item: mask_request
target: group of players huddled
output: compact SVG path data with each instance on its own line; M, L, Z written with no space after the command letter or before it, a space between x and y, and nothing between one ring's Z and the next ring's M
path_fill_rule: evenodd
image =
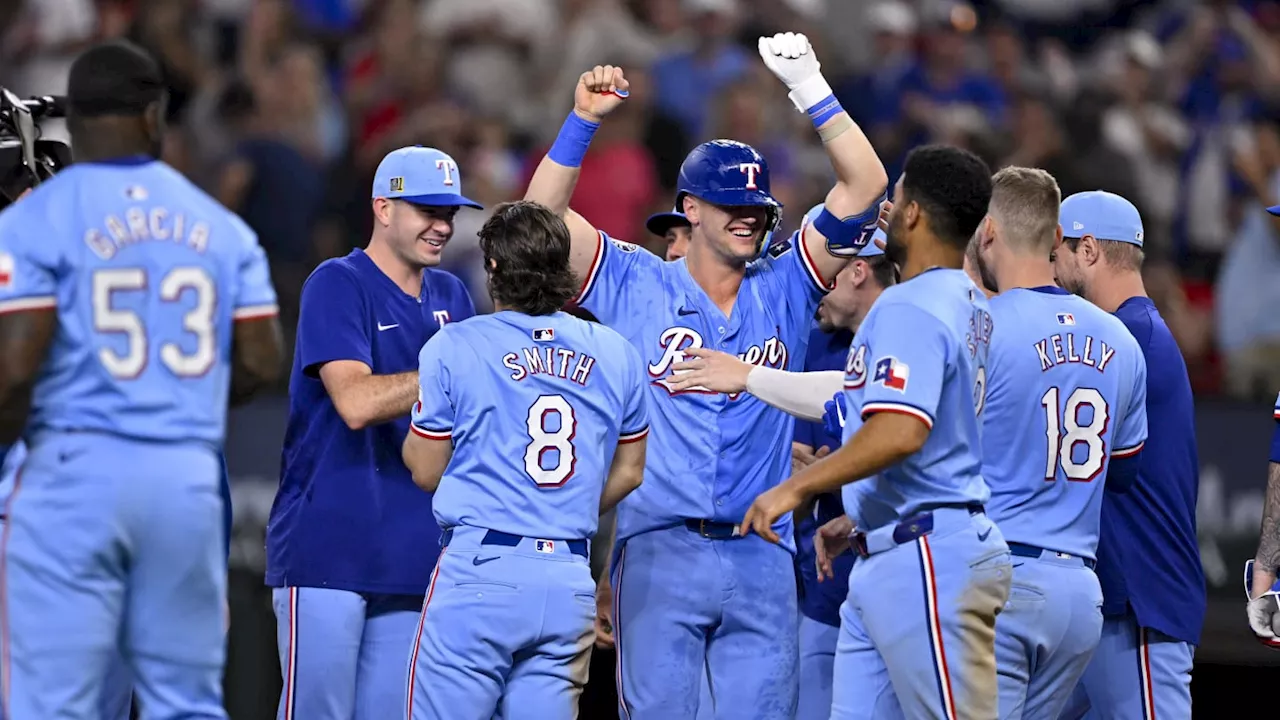
M447 153L419 146L392 151L378 168L371 197L375 221L368 247L322 263L303 286L279 490L266 535L283 682L281 720L473 720L576 717L593 647L615 647L619 716L625 720L872 718L1190 718L1190 674L1206 598L1193 527L1197 471L1190 385L1175 341L1141 286L1143 224L1129 201L1102 191L1062 198L1053 176L1032 168L991 169L969 152L941 145L914 149L893 189L871 144L835 98L805 35L761 37L758 52L821 137L836 184L785 241L765 158L746 144L718 139L696 147L681 166L674 210L649 221L670 242L666 260L599 231L568 206L595 131L629 94L623 69L599 66L580 76L572 110L520 202L498 205L478 235L495 312L478 317L461 282L436 267L466 199L460 169ZM157 159L166 91L153 59L119 41L90 49L73 65L67 98L76 163L0 216L0 443L25 442L26 456L5 511L0 688L7 720L125 718L133 694L144 718L223 718L226 475L221 458L227 401L241 402L277 372L282 346L266 258L249 228ZM595 324L561 311L570 303L592 314ZM616 527L600 531L599 518L616 507ZM608 558L597 583L588 560Z

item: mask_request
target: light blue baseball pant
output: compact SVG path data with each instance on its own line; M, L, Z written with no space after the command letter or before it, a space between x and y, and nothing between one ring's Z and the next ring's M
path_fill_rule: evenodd
M1191 720L1191 680L1194 646L1151 629L1139 627L1132 614L1105 618L1098 647L1061 716L1062 720Z
M961 508L945 508L932 511L932 531L921 537L914 529L927 526L920 515L893 526L878 529L865 536L866 555L858 559L851 570L849 595L841 607L841 625L834 670L831 720L880 720L896 718L915 720L996 720L998 700L995 640L996 617L1008 599L1012 572L1008 548L998 529L984 514Z
M834 664L840 634L839 627L826 624L802 615L799 622L799 690L796 720L826 720L831 717Z
M797 647L798 617L794 560L788 551L755 535L730 539L705 538L682 525L631 536L616 550L612 572L614 628L619 658L617 672L620 717L624 720L693 720L700 717L700 681L705 669L709 672L715 715L719 719L790 720L794 717L797 693L798 652Z
M715 709L714 698L711 692L710 679L709 672L704 668L702 675L699 703L696 720L714 720L715 716Z
M380 595L311 587L273 588L273 606L277 620L277 639L283 683L276 720L380 720L403 717L406 669L422 603L421 597L406 595Z
M102 717L102 703L128 703L119 693L132 678L143 718L224 719L221 682L225 656L224 606L226 582L220 460L213 448L198 444L150 443L97 433L63 433L36 437L10 501L4 551L6 618L7 717L11 720L88 720ZM130 676L119 677L121 656L129 664Z
M999 714L1002 720L1033 720L1058 718L1070 699L1098 644L1103 625L1101 586L1089 563L1079 557L1010 543L1013 556L1013 580L1009 597L996 625L996 649L1000 696Z
M595 587L587 557L586 541L523 538L461 525L445 532L444 547L424 600L408 676L408 715L410 720L489 720L497 715L515 720L572 720L577 717L578 700L587 681L594 636Z

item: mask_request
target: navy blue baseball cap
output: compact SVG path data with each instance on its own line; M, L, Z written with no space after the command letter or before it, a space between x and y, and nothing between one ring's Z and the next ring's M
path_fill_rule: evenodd
M680 226L691 227L691 223L683 213L676 207L672 211L663 213L657 213L652 215L646 220L645 227L651 233L658 236L663 236L670 228Z
M883 229L877 228L872 238L859 252L857 257L866 258L884 254L883 250L878 244L878 242L887 242L887 235ZM802 220L801 227L801 232L820 214L823 208L823 204L818 204L811 208L805 215Z
M1267 212L1271 214L1276 216L1280 216L1280 205L1267 208Z
M423 206L464 206L482 210L482 205L461 195L461 179L457 164L449 155L436 149L419 146L399 148L386 155L377 168L371 198L397 199Z
M1079 238L1091 234L1095 239L1123 242L1142 247L1144 239L1142 220L1135 206L1119 195L1099 190L1076 193L1063 200L1060 210L1060 225L1065 238Z

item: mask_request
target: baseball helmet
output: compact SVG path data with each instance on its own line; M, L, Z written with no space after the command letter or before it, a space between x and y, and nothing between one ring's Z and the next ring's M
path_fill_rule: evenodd
M777 227L781 219L782 204L771 195L768 164L760 153L750 146L740 142L720 139L706 142L693 149L682 163L677 182L676 208L681 210L684 196L689 195L710 203L723 206L763 206L767 209L766 237Z

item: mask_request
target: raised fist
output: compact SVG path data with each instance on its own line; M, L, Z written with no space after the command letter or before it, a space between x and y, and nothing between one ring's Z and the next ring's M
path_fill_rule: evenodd
M585 119L597 123L619 106L629 95L629 83L625 78L621 67L607 66L597 66L581 75L575 91L575 112Z

